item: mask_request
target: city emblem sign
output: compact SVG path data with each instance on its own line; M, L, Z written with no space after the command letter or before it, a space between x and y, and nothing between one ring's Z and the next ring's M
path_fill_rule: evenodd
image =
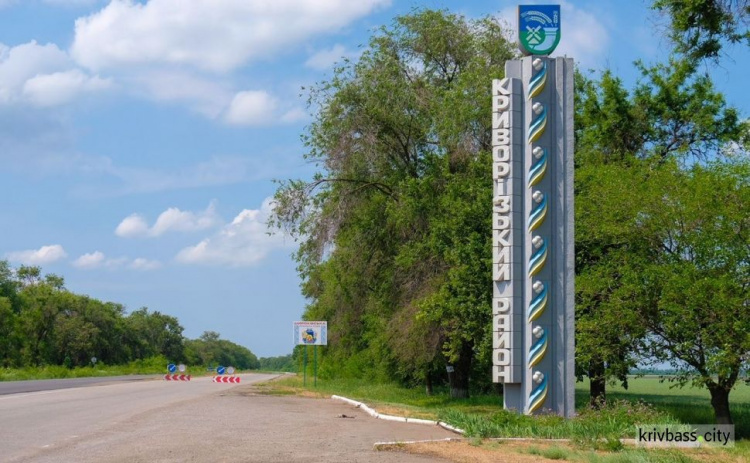
M553 52L560 40L560 5L518 5L518 23L519 45L522 52L526 55L548 55Z

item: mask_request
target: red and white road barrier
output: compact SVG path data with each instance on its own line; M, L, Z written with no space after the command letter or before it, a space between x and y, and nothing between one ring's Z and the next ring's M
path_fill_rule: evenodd
M240 383L240 377L232 376L214 376L212 381L216 383Z
M188 381L192 380L190 375L180 374L174 374L172 375L168 374L164 376L164 379L168 381Z

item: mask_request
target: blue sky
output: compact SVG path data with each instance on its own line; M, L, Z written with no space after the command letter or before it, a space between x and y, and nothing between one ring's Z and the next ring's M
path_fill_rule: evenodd
M125 304L129 311L143 306L179 317L189 338L211 329L263 356L287 354L292 350L292 322L299 319L304 307L293 260L294 242L283 236L267 236L265 224L277 179L310 177L312 170L302 159L304 148L298 138L311 119L299 89L330 77L333 63L344 56L355 58L372 30L415 7L448 8L471 17L499 14L512 22L516 1L289 0L0 0L0 257L15 265L40 265L44 272L62 275L71 291ZM555 54L572 56L586 69L609 68L631 85L637 77L631 62L639 58L649 62L662 58L669 44L663 37L664 20L648 9L648 2L607 0L575 1L562 2L563 39ZM717 85L746 118L750 105L742 77L748 72L747 50L738 48L711 71Z

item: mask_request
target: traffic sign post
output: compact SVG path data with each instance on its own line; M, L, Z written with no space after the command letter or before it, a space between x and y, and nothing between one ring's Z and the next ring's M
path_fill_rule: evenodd
M314 387L316 387L317 383L317 345L314 345Z
M220 366L216 368L217 376L213 376L212 382L217 383L233 383L237 384L240 383L240 377L234 376L235 368L231 366L228 367Z
M190 381L192 376L185 374L186 367L183 363L178 366L170 362L167 366L168 373L164 376L164 380L169 381ZM176 374L178 368L181 374Z
M327 321L298 321L294 323L294 335L295 345L304 345L303 364L303 386L306 386L307 367L308 359L308 346L314 346L313 357L314 387L317 383L317 345L327 345Z

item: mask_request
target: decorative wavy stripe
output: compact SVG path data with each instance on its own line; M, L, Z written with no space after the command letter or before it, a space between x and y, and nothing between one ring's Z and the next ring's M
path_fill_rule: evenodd
M534 297L529 307L529 311L528 318L529 322L533 322L540 317L546 308L548 300L548 294L546 286L542 286L541 292Z
M543 196L541 202L535 205L530 215L528 223L530 231L536 230L544 221L546 217L548 209L547 204L547 200L546 196Z
M528 98L530 99L536 97L544 90L547 79L547 64L545 60L541 60L540 70L532 78L530 82L529 93Z
M538 274L542 269L546 263L547 257L547 246L546 241L542 240L541 246L535 251L530 260L529 265L529 275L534 276Z
M531 367L535 366L540 363L547 351L548 345L548 339L546 331L542 331L541 337L535 342L530 350L529 357L529 366Z
M538 140L544 132L546 128L547 120L547 109L542 104L540 114L534 119L529 128L529 143L534 142Z
M545 148L541 157L535 161L529 173L529 182L530 186L534 186L538 184L542 179L546 173L548 160L547 152Z
M535 411L540 408L543 404L547 396L548 386L546 374L542 381L539 385L535 387L530 396L529 401L529 412L531 413Z

